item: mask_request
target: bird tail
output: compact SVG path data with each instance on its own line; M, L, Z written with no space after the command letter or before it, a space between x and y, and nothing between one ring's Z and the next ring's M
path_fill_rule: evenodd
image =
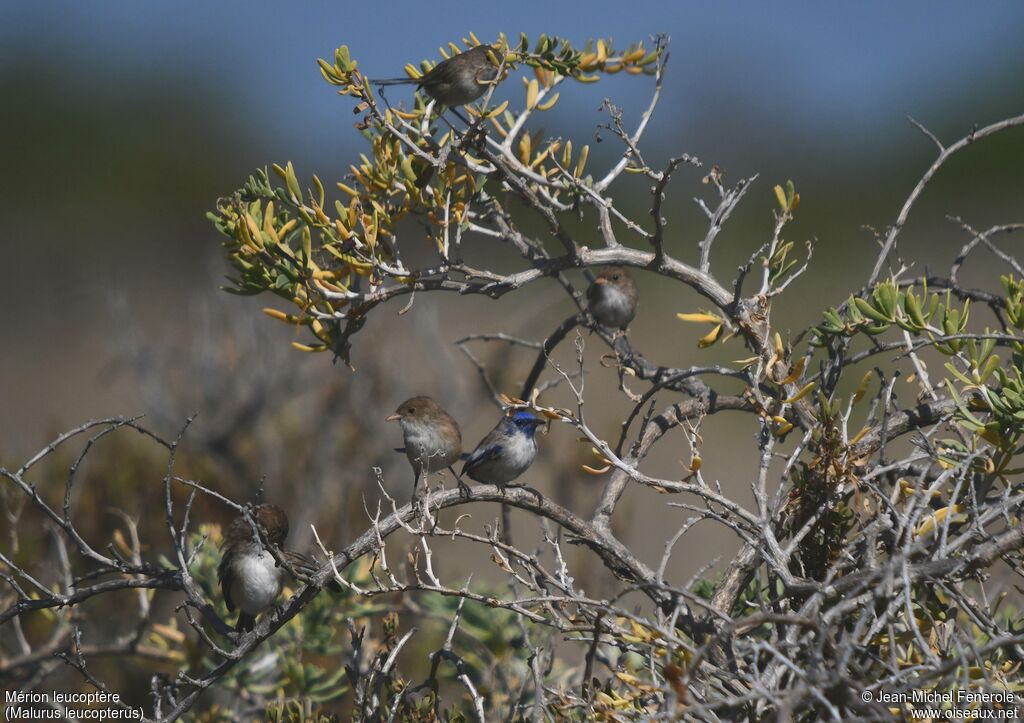
M405 77L407 78L376 79L371 82L375 85L381 86L398 85L417 84L421 83L422 79L420 79Z
M313 560L307 556L291 550L283 551L285 558L289 563L298 573L311 577L318 569L319 565ZM339 593L343 590L337 580L331 579L325 585L331 592Z

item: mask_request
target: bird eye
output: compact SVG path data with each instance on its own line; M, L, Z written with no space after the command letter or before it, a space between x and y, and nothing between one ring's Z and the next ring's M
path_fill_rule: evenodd
M613 282L614 281L618 281L620 277L619 276L618 274L614 274L612 277Z

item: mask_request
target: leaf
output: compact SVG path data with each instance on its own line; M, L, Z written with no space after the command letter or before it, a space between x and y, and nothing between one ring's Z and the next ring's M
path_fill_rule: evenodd
M891 317L884 314L879 311L866 300L859 297L852 297L853 303L860 312L869 318L877 322L887 324L891 322Z
M506 562L495 554L492 553L490 560L495 563L503 571L509 573L513 572Z
M157 633L161 636L174 642L180 644L186 640L185 634L177 628L155 622L152 626L153 631Z
M556 92L546 101L536 106L537 110L544 111L548 110L555 105L559 98L560 93Z
M533 79L528 82L527 91L526 106L527 110L532 110L536 105L539 92L539 85L536 79Z
M302 199L302 195L292 162L289 161L286 166L286 184L293 200L297 202Z
M403 174L408 181L415 183L417 179L417 175L412 165L412 160L409 156L405 156L400 163L400 168Z
M519 145L519 157L521 162L525 165L529 165L532 156L531 139L529 133L524 133L521 138Z
M721 324L721 319L717 316L709 313L701 312L695 313L676 313L677 318L683 321L695 323L706 323Z
M799 390L796 394L782 401L786 404L791 404L805 397L815 386L816 382L812 381Z
M494 122L498 125L496 118L504 112L508 107L510 101L505 100L497 107L487 112L486 117L491 119L495 119ZM557 100L557 93L555 96L555 100ZM498 126L501 130L500 124ZM506 131L505 135L507 135Z
M852 438L850 439L849 444L854 445L858 443L870 430L871 427L865 426Z
M302 229L302 248L306 269L311 268L312 263L311 234L310 230L308 226L304 226Z
M987 360L984 365L979 371L980 382L984 383L993 373L999 365L1000 359L998 355L991 355Z
M945 507L936 511L919 524L914 531L915 538L929 534L951 514L953 515L950 520L951 523L958 523L966 521L967 517L963 513L967 508L962 505L954 505L951 507Z
M867 388L874 376L873 370L869 370L863 376L853 396L852 402L855 406L863 397L867 389Z
M784 424L780 425L777 429L773 431L773 435L777 437L781 437L785 435L789 432L794 428L794 424L789 422L785 422Z
M585 145L581 150L574 172L574 177L578 179L582 177L587 161L589 154L589 145Z
M789 375L778 383L781 385L786 385L795 383L801 376L804 370L806 362L806 357L801 357L792 368Z
M298 318L276 309L270 307L262 309L263 313L272 318L288 323L298 323Z
M774 189L776 197L781 208L784 212L788 210L788 202L785 193L781 185L776 185Z
M905 295L904 304L904 308L914 325L919 328L924 328L926 323L918 301L912 290L908 289Z
M698 348L706 348L714 344L717 340L720 334L722 328L722 324L717 324L708 334L698 340Z

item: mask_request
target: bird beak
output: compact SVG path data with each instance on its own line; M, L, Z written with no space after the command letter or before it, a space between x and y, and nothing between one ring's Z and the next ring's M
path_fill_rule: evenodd
M596 277L594 281L595 284L600 284L602 285L607 283L608 281L606 278L602 277Z
M401 415L397 414L392 414L384 419L386 420L384 421L396 421L401 419Z

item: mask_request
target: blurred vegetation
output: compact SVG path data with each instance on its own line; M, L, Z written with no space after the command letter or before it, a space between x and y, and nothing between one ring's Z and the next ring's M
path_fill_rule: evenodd
M169 62L144 77L126 70L100 85L101 71L69 75L66 66L24 45L19 60L0 66L0 127L10 168L0 199L4 223L0 239L12 272L0 287L0 306L7 309L0 372L23 383L5 392L6 451L26 451L47 434L107 408L111 413L135 408L135 392L129 377L104 375L120 331L109 315L110 294L126 294L147 323L170 334L183 332L181 311L191 298L217 298L204 276L219 254L211 245L212 232L203 217L213 199L267 159L267 147L275 147L272 128L249 123L233 87L216 87ZM945 140L1024 104L1024 88L1015 81L1024 70L1020 57L999 54L967 87L935 83L935 100L922 108L892 108L892 124L867 130L842 117L810 134L804 126L776 125L777 117L753 119L739 110L744 98L716 96L714 104L680 96L672 88L696 70L674 67L665 82L673 113L686 114L693 136L680 137L670 113L655 118L654 135L663 145L648 152L653 163L684 150L721 166L730 177L762 173L752 192L770 200L772 184L791 177L803 191L804 203L791 228L795 239L817 238L820 268L800 281L801 290L836 305L830 290L863 272L872 236L865 223L880 228L889 222L934 150L929 142L901 119L909 111ZM983 227L994 207L1011 200L1012 187L1004 183L1024 149L1024 141L1009 133L973 148L936 178L913 218L903 249L922 260L931 252L949 252L963 241L955 226L940 221L945 213L955 213ZM748 240L763 240L765 205L752 203L738 209L719 245L723 263L742 263ZM669 192L667 248L685 259L700 213L683 190ZM616 199L625 212L642 213L648 184L641 179L624 179ZM564 98L544 119L549 137L566 133L580 105ZM779 308L796 324L814 322L815 311L782 297ZM644 280L644 297L656 304L676 292L654 278ZM605 163L618 152L603 132L604 143L591 143L591 165ZM300 169L321 155L300 147L292 158ZM662 322L640 318L637 329L657 329ZM247 314L229 299L215 302ZM347 123L351 117L339 107L338 118ZM671 343L658 333L651 343ZM872 163L861 163L870 148ZM721 110L733 102L735 113Z
M105 365L124 352L123 343L109 343L105 292L127 285L141 288L173 277L173 291L156 299L136 294L148 324L159 330L180 327L188 299L206 280L194 271L215 255L201 211L245 170L261 161L260 140L240 137L237 125L225 120L226 103L173 75L115 88L68 88L58 67L38 59L0 70L0 134L13 139L7 158L14 172L0 199L6 223L3 242L16 267L1 291L4 307L33 314L31 325L13 321L4 341L8 377L26 375L38 386L60 373L96 397L106 394L70 355L39 365L41 336L92 335L101 339L86 350ZM805 302L808 294L823 299L823 306L845 302L843 279L859 277L875 255L865 223L885 226L932 151L930 143L907 125L879 137L878 166L865 170L860 155L783 153L787 175L796 179L804 197L800 215L790 228L792 238L817 237L816 272L800 282L804 294L781 300L778 315L798 325L821 311ZM259 678L250 702L287 721L309 701L331 705L351 683L340 675L348 618L369 629L368 651L388 651L400 633L414 625L425 625L424 647L408 649L417 659L442 637L456 601L431 596L390 622L386 603L363 604L322 595L272 641L267 653L299 661L286 669L256 670L259 658L233 672L233 684ZM229 438L200 437L195 454L181 457L182 473L219 479L230 494L251 494L270 464L284 477L309 478L298 461L309 457L305 424L321 424L351 399L348 386L334 383L308 388L323 408L305 420L306 408L238 410ZM910 259L945 258L964 241L957 226L933 221L950 211L985 226L991 210L1017 200L1015 186L1007 182L1024 153L1024 138L1017 132L992 139L951 162L919 204L902 248ZM99 450L79 488L90 492L74 501L82 530L98 540L109 533L111 506L139 517L142 538L159 539L163 512L151 504L159 455L122 436ZM467 602L459 635L480 648L472 670L527 676L513 623L492 611ZM991 432L1012 447L1019 442L1021 380L1002 373L998 398L970 395L959 407L962 423L979 434ZM739 265L751 244L729 244L729 238L760 239L775 179L762 178L755 188L766 200L741 210L723 236L717 263ZM996 109L1024 99L1024 89L1008 81L946 94L975 109L978 122L990 120ZM31 415L7 408L5 422L29 415L56 429L83 416L57 396L33 395ZM165 386L163 398L150 397L148 409L168 423L181 420L189 378ZM745 148L744 169L728 164L733 175L763 170L762 158L778 163L778 149L800 149L800 139L780 133L765 157ZM147 704L148 671L118 666L129 701ZM630 216L644 211L648 184L639 180L625 184L618 203ZM209 587L217 561L218 528L211 526L196 573ZM297 227L287 243L292 252L274 259L302 272L312 258ZM918 330L905 294L892 303L879 301L875 312ZM678 198L679 220L670 215L671 252L685 249L689 200ZM243 201L295 202L258 176ZM248 427L262 425L281 441L282 460L260 455L261 435ZM45 537L24 538L19 559L40 559L53 554ZM994 372L986 367L992 349L970 351L980 378L961 378L962 386L978 385ZM245 355L228 346L225 378L249 373ZM171 378L174 355L166 350L150 381L159 385ZM201 414L215 414L236 389L201 400ZM338 434L349 448L367 444L366 431L355 427ZM658 308L667 295L657 280L644 293L649 308ZM116 377L135 395L140 377L129 372L135 358ZM224 510L199 504L197 517L224 520ZM706 154L687 139L677 139L668 150ZM40 485L48 494L60 491L64 476L56 473ZM88 295L85 307L67 302L68 287ZM268 214L272 229L288 223L278 208ZM360 487L352 486L345 501L358 512ZM979 404L995 416L993 422L975 424ZM611 711L623 698L611 685L606 693ZM208 719L215 720L224 701L209 701ZM232 234L249 208L236 204ZM170 625L151 642L174 639L176 629ZM40 640L47 632L41 622L29 635ZM134 337L135 352L146 351L145 338ZM608 157L597 144L590 162ZM279 289L294 298L291 277ZM406 159L396 155L387 159L399 170ZM181 352L193 361L201 353L193 347ZM367 389L370 396L385 396L381 385ZM650 643L653 636L639 629L639 642ZM256 216L260 237L269 219ZM264 280L269 289L279 282L276 273ZM282 167L287 189L294 172ZM940 121L933 131L956 132ZM70 330L68 317L83 323ZM281 347L292 336L280 332Z
M397 227L405 218L421 218L431 248L436 248L443 262L462 264L461 235L471 230L470 201L482 193L497 193L495 188L486 188L485 161L473 157L487 152L482 144L459 160L464 151L456 147L442 171L435 173L430 157L435 153L448 154L459 141L451 130L434 139L444 127L425 93L417 92L413 106L407 111L386 106L345 46L340 46L331 61L319 59L321 73L327 82L358 102L356 112L371 110L357 125L370 144L372 159L365 154L344 179L329 179L327 185L344 193L332 201L320 177L313 174L310 186L300 180L291 162L272 166L283 185L273 185L266 171L257 172L240 190L220 200L210 218L224 237L224 247L235 273L227 290L244 296L270 292L293 304L295 310L266 309L267 314L291 325L308 327L313 338L292 345L303 351L331 351L348 362L349 337L360 329L375 303L365 302L348 310L344 324L335 317L355 290L392 280L414 283L397 251ZM507 73L521 65L532 68L534 77L525 82L525 110L543 112L553 108L561 95L554 87L566 79L584 83L597 82L604 74L652 75L663 51L659 40L652 49L638 43L620 50L600 38L577 50L567 40L541 35L533 45L524 34L515 43L502 36L491 60ZM543 131L523 134L516 145L517 169L544 179L560 180L563 174L580 180L586 172L589 145L574 150L572 141L545 137ZM480 106L466 106L484 129L506 139L529 116L510 113L508 101L488 107L486 94ZM553 201L578 205L582 190L553 191ZM416 79L431 68L425 63L420 70L409 65L407 72ZM416 149L407 148L398 135L412 135ZM466 46L477 47L481 42L471 34ZM453 42L447 49L449 56L461 50ZM394 270L384 276L381 267Z

